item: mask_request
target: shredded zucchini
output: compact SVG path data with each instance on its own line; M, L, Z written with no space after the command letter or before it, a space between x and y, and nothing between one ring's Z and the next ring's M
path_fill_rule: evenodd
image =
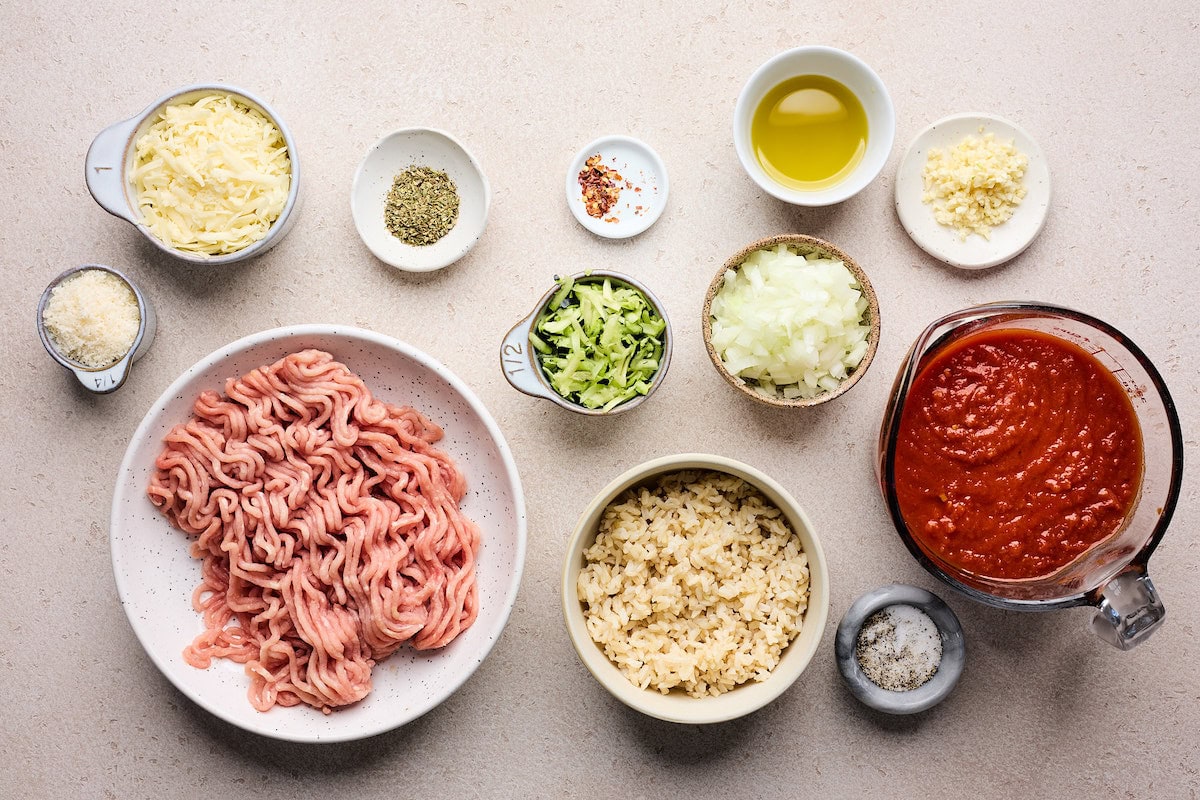
M531 331L530 340L544 374L555 391L565 399L591 409L609 410L649 391L663 354L666 322L654 309L640 290L610 278L574 280L568 277L559 279L560 287Z

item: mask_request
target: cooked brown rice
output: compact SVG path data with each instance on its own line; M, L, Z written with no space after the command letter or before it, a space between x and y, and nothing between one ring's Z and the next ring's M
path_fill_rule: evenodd
M635 685L668 693L676 686L695 697L720 694L750 680L765 680L790 642L799 634L808 599L809 573L805 552L779 509L747 483L731 475L709 471L684 471L663 476L652 484L623 492L603 511L596 540L584 553L586 564L578 576L577 590L590 636Z

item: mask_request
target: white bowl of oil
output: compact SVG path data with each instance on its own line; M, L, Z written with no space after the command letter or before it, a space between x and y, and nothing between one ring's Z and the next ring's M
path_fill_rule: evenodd
M745 171L764 191L785 202L806 206L824 206L842 202L862 190L879 174L891 153L895 130L895 114L891 99L881 79L866 63L846 51L824 46L804 46L780 53L759 67L745 84L736 103L733 128L735 148Z

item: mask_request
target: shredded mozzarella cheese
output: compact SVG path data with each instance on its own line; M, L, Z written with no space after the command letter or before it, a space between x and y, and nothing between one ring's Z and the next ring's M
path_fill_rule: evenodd
M945 150L934 148L930 149L923 174L924 184L923 203L932 204L937 223L955 228L963 242L973 232L989 240L993 228L1007 221L1026 194L1023 178L1029 158L1017 150L1013 143L997 141L990 131L981 137L969 136L953 147Z
M284 137L272 120L228 95L213 94L188 104L166 106L154 123L136 142L136 161L131 177L145 226L161 241L179 250L214 255L234 253L263 238L284 209L290 189L291 165Z
M135 340L141 321L137 299L130 287L116 275L98 268L79 272L52 289L43 314L43 322L46 330L59 352L68 358L88 367L97 369L110 366L127 353Z

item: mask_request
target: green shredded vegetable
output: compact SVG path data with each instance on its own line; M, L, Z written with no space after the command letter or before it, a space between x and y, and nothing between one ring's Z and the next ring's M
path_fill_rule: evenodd
M591 409L609 410L649 391L663 354L666 323L639 290L606 277L601 280L584 279L579 283L569 277L559 279L560 287L530 332L530 342L536 353L543 372L556 392L565 399Z

